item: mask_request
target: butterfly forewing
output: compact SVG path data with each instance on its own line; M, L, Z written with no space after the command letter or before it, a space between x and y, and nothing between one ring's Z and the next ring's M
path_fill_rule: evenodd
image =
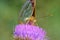
M20 14L19 18L19 21L25 22L24 19L27 18L28 18L32 16L32 5L28 0L23 6L21 10L22 10L22 12L20 12L19 16Z

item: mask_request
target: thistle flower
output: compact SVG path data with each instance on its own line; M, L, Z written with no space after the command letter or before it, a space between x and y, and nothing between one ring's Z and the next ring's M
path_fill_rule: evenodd
M46 34L45 30L44 30L38 26L26 24L19 24L17 25L16 25L14 33L14 36L17 36L24 39L25 38L30 38L32 40L44 40L44 39L46 35Z

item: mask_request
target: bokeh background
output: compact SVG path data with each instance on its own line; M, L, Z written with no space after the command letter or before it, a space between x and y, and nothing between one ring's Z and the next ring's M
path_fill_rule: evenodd
M51 40L60 40L60 0L37 0L36 10L36 14L37 22L39 26L46 30L47 34L50 39ZM13 32L14 26L18 24L18 14L21 9L22 6L26 0L0 0L0 40L13 40ZM48 16L48 15L52 15L53 16ZM46 16L48 17L43 17Z

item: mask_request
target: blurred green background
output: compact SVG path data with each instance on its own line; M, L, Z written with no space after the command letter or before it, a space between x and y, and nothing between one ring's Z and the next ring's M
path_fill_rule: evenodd
M45 29L47 32L47 34L50 39L51 40L60 40L60 0L37 0L36 12L36 16L38 25ZM13 40L13 29L16 24L18 24L18 14L22 6L26 0L0 0L0 40ZM54 15L52 16L48 16L49 15ZM47 16L47 17L43 17L43 16ZM44 18L41 18L42 17Z

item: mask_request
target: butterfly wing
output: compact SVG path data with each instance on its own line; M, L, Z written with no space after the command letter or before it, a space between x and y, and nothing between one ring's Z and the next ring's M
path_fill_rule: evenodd
M31 17L32 15L32 3L31 5L30 1L26 1L26 2L23 6L19 14L19 21L25 22L24 19L27 18Z

